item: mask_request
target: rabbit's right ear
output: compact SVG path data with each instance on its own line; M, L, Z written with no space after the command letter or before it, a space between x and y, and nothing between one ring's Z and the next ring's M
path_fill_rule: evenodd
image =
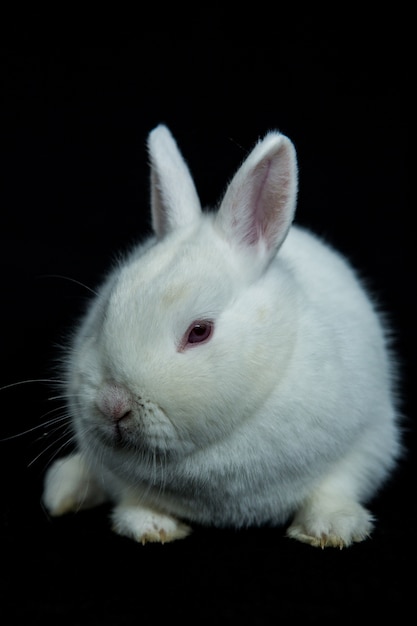
M158 125L148 136L148 147L151 171L151 201L152 223L154 231L159 239L163 238L166 234L179 227L190 225L200 217L201 211L201 206L191 174L179 150L175 141L168 128L164 125Z

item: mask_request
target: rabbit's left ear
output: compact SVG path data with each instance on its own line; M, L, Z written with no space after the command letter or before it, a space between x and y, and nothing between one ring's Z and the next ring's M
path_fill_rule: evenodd
M197 192L190 172L179 150L175 141L167 127L163 125L159 125L149 134L148 143L151 171L151 201L152 223L155 234L160 239L176 228L189 225L198 219L201 213L201 207Z
M258 261L264 266L271 260L284 240L294 218L297 190L297 169L295 149L291 141L279 132L270 132L255 147L234 176L226 191L215 222L226 238L239 247L251 250Z

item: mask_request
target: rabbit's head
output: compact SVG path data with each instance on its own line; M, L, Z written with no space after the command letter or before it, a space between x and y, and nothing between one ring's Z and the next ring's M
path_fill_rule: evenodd
M247 419L265 399L285 366L294 337L294 291L285 266L271 280L269 268L291 225L295 209L297 174L294 147L285 136L273 131L258 143L232 179L216 212L202 211L191 175L168 129L160 125L148 136L151 167L151 205L154 236L133 252L111 273L76 334L68 365L75 424L81 444L94 440L114 449L131 448L166 455L192 452L225 437Z

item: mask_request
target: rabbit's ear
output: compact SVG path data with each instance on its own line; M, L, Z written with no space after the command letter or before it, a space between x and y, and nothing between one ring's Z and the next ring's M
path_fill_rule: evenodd
M250 248L265 266L269 262L285 239L294 217L297 191L297 168L295 150L290 140L279 132L270 132L255 147L234 176L224 195L216 220L218 226L225 236L239 247Z
M189 225L194 221L198 219L201 213L201 206L194 183L187 165L182 156L173 137L167 127L163 125L159 125L149 134L148 143L151 171L151 205L153 229L158 238L162 238L168 233L176 228Z

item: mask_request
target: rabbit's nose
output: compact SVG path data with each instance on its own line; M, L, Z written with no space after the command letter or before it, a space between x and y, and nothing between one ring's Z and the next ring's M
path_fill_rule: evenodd
M99 389L96 400L96 404L101 413L106 417L115 422L118 422L128 416L132 409L132 399L128 390L124 387L114 382L106 382Z

